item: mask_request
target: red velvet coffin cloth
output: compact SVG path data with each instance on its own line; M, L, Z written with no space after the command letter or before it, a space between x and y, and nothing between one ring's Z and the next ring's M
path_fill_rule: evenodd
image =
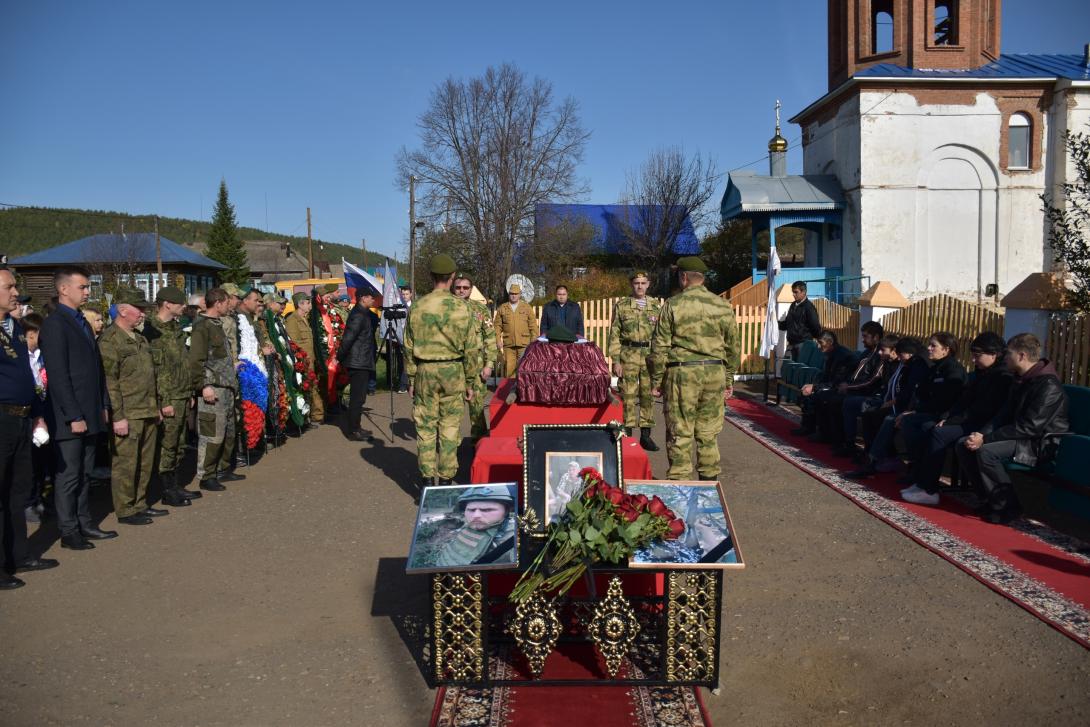
M527 348L518 365L517 380L518 402L566 406L583 406L603 404L608 401L610 376L606 361L600 349L594 343L554 343L534 341Z
M506 403L506 398L516 386L514 379L502 379L497 388L489 404L490 437L522 437L524 424L607 424L612 420L623 421L623 406L621 402L595 404L587 406L569 406L561 407L521 402Z

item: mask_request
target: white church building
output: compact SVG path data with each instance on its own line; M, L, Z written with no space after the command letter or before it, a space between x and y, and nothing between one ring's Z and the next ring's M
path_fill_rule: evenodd
M1030 274L1053 268L1040 196L1075 175L1063 143L1064 132L1090 132L1090 46L1080 54L1000 54L1001 0L829 0L829 91L789 120L802 128L804 179L835 179L839 184L839 223L807 227L806 266L845 277L866 276L871 283L887 279L911 299L941 292L972 299L1001 297Z

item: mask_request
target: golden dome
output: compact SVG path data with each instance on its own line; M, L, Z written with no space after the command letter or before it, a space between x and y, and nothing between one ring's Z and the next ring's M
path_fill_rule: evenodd
M773 138L768 142L768 150L770 153L779 152L786 152L788 148L788 141L777 132Z

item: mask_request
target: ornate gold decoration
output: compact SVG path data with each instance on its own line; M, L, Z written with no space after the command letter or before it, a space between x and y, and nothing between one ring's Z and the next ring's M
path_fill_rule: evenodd
M531 507L527 506L525 514L516 518L521 532L528 535L532 535L541 528L541 522L535 510Z
M527 658L532 675L537 678L542 673L545 661L552 651L561 632L561 627L555 604L545 599L539 591L535 591L531 597L516 607L515 614L507 629L515 640L518 647Z
M640 631L640 627L633 608L623 596L622 582L619 576L613 576L610 581L605 598L598 603L588 629L590 636L605 659L608 674L612 678L616 676L624 656Z
M440 573L433 576L432 598L434 622L434 663L436 680L461 682L482 681L485 677L485 663L482 633L484 617L483 579L481 573Z
M714 676L717 660L717 619L719 607L717 572L712 571L672 571L668 573L667 600L666 681L694 681L709 680Z

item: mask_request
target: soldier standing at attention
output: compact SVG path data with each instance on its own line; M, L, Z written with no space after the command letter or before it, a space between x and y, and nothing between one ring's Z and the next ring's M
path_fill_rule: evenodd
M404 344L407 370L413 402L413 415L417 432L419 469L422 478L421 487L430 486L434 477L438 476L440 485L450 485L457 471L457 450L463 403L473 401L479 370L480 342L475 315L467 302L454 297L450 289L456 266L451 256L441 254L431 258L430 267L434 290L413 304L406 327Z
M624 424L629 436L635 427L640 428L640 444L646 451L658 451L658 447L651 438L651 432L654 425L652 387L648 363L652 335L660 314L661 303L648 297L649 278L645 272L637 271L630 278L633 295L620 300L615 306L608 336L608 354L612 359L613 374L619 378L624 404Z
M737 328L732 305L704 288L705 265L699 257L681 257L678 263L679 282L683 290L663 304L652 339L651 352L653 395L663 394L667 428L668 480L691 479L693 442L695 437L698 475L701 480L717 480L720 472L720 455L717 438L723 427L724 407L733 392L733 374L737 368Z
M492 319L488 310L484 304L468 299L474 285L468 277L461 275L454 278L453 291L456 297L466 300L474 314L481 342L480 354L478 358L479 376L475 378L475 394L469 404L471 436L476 440L486 435L487 429L485 413L486 381L491 376L495 363L496 337Z
M505 365L504 372L505 377L514 377L519 356L534 337L537 330L537 323L535 315L530 305L520 301L521 287L514 283L508 291L508 301L498 307L494 320L494 329L497 334L497 350L503 352Z
M292 298L295 309L285 320L285 327L290 338L306 355L308 359L308 364L313 370L315 358L313 333L308 320L313 303L308 293L295 293ZM310 423L315 426L320 426L324 420L324 404L319 385L313 385L308 393L308 399L310 406Z
M226 283L221 287L228 295L227 312L220 319L232 362L232 372L237 372L239 361L238 311L244 291L234 283ZM245 478L233 472L236 467L246 465L245 459L241 454L236 458L238 443L233 435L230 440L226 442L218 468L221 472L223 481L231 481ZM240 423L241 411L238 396L237 374L236 379L232 407L235 424L234 431L237 435L241 428Z
M158 471L163 490L162 501L170 506L184 506L189 504L189 500L201 497L201 493L188 491L178 483L176 470L180 466L185 444L187 414L192 392L187 362L188 354L185 342L187 336L178 319L185 307L186 299L184 292L176 287L167 287L159 290L156 296L157 311L146 318L142 333L149 344L155 368L155 376L163 420L159 426Z
M220 491L226 489L217 477L217 467L229 443L234 441L236 420L234 403L237 387L237 381L222 319L227 315L230 303L227 293L222 288L212 288L206 294L206 311L200 313L192 331L188 363L191 390L197 393L198 446L196 475L203 490Z
M144 319L148 303L142 291L121 286L113 298L118 315L98 340L106 384L112 408L113 455L111 483L115 513L120 523L135 525L151 524L152 518L169 514L167 510L152 508L147 505L147 492L155 462L158 425L162 418L156 386L156 378L151 350L147 340L135 330Z

